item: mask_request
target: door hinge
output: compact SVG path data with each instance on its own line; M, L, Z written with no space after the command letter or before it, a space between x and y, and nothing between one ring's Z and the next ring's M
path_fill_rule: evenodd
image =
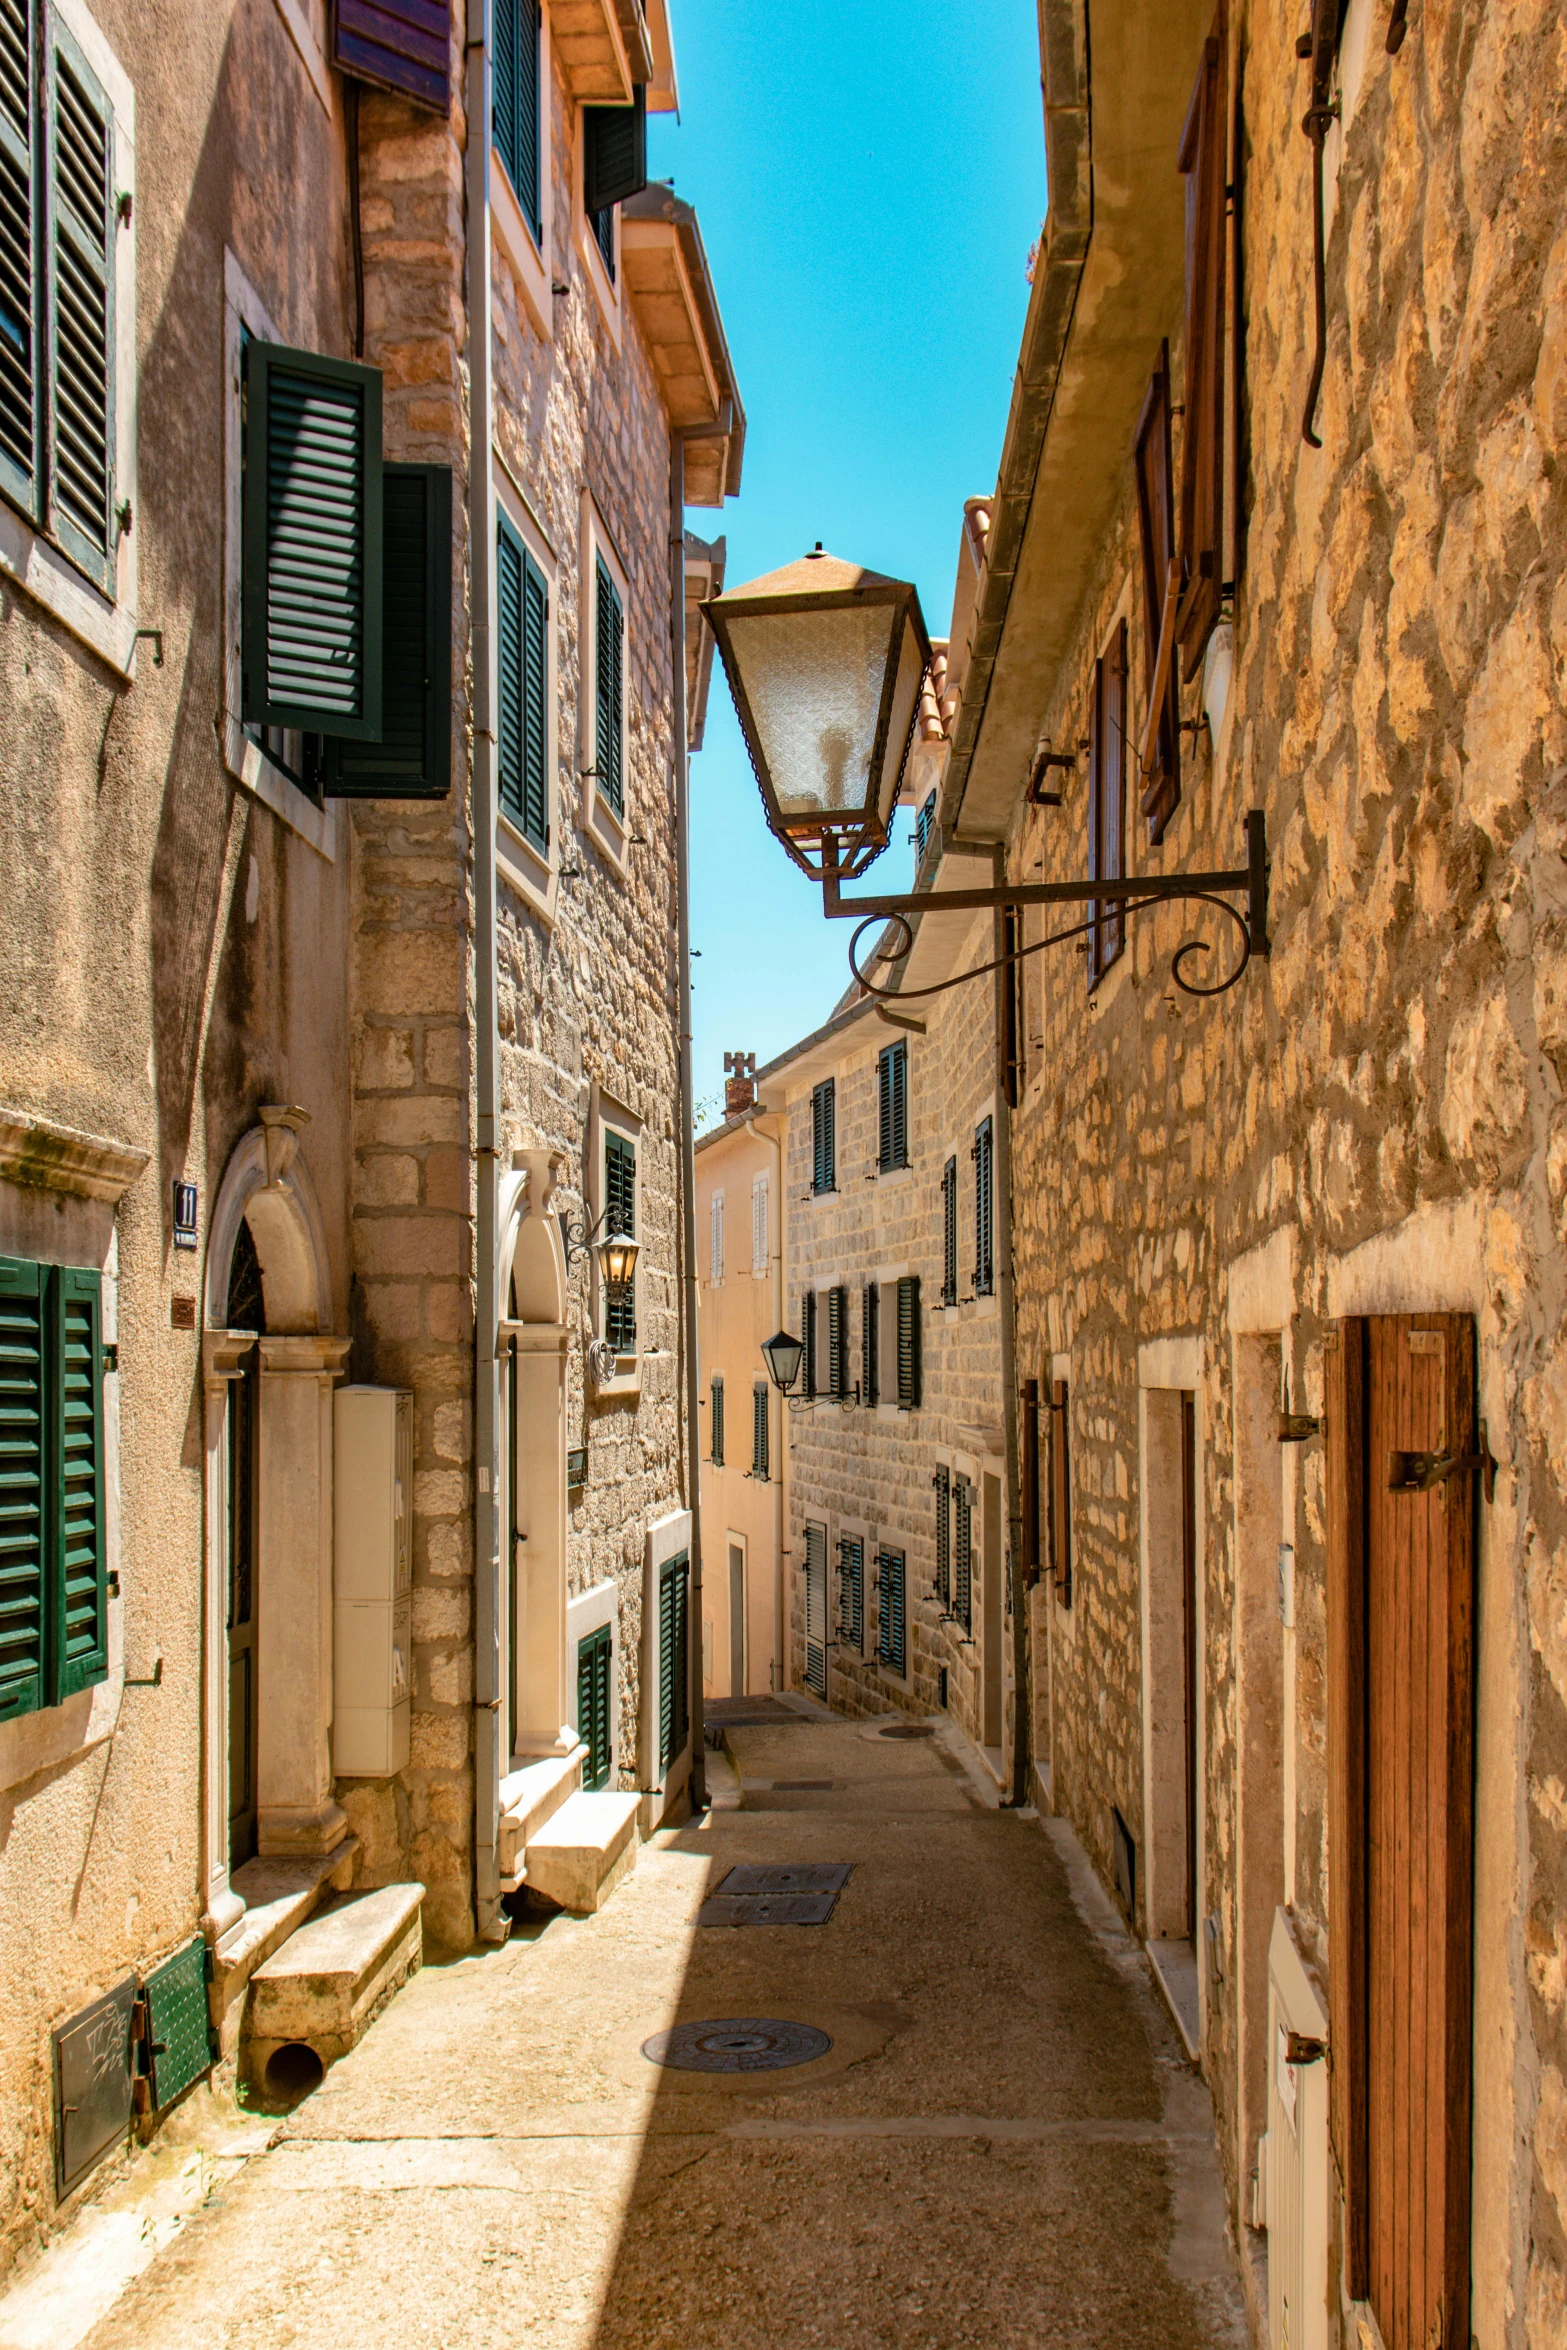
M105 1374L117 1374L119 1369L118 1347L117 1342L106 1342L102 1347L102 1369Z
M1304 2066L1320 2062L1326 2054L1327 2044L1322 2038L1288 2030L1286 2034L1285 2059L1290 2066Z
M1485 1420L1478 1422L1478 1451L1461 1456L1447 1451L1390 1451L1388 1457L1388 1491L1402 1493L1427 1493L1453 1475L1479 1470L1486 1502L1494 1501L1496 1462L1489 1447Z

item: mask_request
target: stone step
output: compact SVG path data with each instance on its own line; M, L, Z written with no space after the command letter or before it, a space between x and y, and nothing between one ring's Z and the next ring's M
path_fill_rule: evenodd
M328 1855L282 1858L257 1857L243 1864L232 1876L231 1885L247 1905L236 1934L214 1961L214 2006L224 2024L231 2023L231 2014L252 1974L305 1922L332 1887L346 1890L360 1849L358 1838L350 1834Z
M503 1889L512 1891L523 1879L525 1848L557 1811L580 1791L582 1766L587 1748L580 1743L566 1755L544 1757L509 1774L501 1783L498 1840L499 1871Z
M245 2030L248 2073L263 2080L278 2050L303 2044L326 2067L353 2047L379 2011L421 1963L421 1884L413 1881L346 1896L319 1910L253 1972Z
M527 1886L568 1910L583 1915L599 1909L636 1863L638 1794L607 1792L573 1794L527 1843L525 1857Z

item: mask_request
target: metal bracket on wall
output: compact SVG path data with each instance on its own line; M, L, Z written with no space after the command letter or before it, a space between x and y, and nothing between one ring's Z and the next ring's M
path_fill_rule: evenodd
M1462 1455L1444 1452L1389 1451L1388 1459L1388 1491L1399 1493L1422 1493L1431 1491L1444 1481L1457 1474L1480 1471L1486 1503L1494 1501L1496 1462L1490 1451L1485 1420L1478 1422L1478 1452Z
M1323 1433L1324 1423L1320 1417L1291 1412L1289 1384L1287 1373L1284 1382L1283 1406L1278 1416L1277 1427L1278 1440L1281 1444L1305 1442Z

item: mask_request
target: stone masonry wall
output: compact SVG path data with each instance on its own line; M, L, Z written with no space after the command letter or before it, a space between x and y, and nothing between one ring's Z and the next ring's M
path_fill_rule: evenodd
M1196 1005L1169 987L1169 951L1193 925L1173 911L1135 926L1132 950L1086 1004L1080 967L1053 963L1039 996L1044 1056L1016 1125L1019 1374L1048 1376L1051 1352L1070 1353L1077 1576L1071 1627L1036 1598L1033 1667L1041 1754L1054 1710L1055 1796L1107 1878L1109 1802L1143 1835L1138 1611L1138 1343L1173 1332L1202 1338L1207 1837L1199 1905L1232 1953L1236 1918L1235 1572L1229 1267L1281 1228L1295 1232L1295 1317L1284 1343L1298 1410L1321 1410L1321 1361L1339 1267L1360 1243L1430 1229L1423 1260L1433 1295L1456 1278L1451 1235L1474 1232L1482 1402L1501 1475L1482 1528L1479 1630L1475 2334L1481 2350L1553 2341L1567 2330L1567 1354L1567 1056L1567 519L1560 474L1567 443L1567 242L1559 200L1567 154L1567 30L1544 0L1473 12L1428 0L1393 59L1374 24L1346 130L1328 255L1329 356L1314 453L1299 436L1311 324L1309 170L1294 10L1257 0L1231 15L1246 91L1247 532L1235 614L1235 680L1213 744L1187 754L1183 801L1158 852L1132 841L1136 870L1237 862L1244 811L1265 806L1272 856L1272 958L1221 1001ZM1294 1908L1327 1965L1322 1448L1305 1447L1297 1515ZM1052 741L1083 734L1090 666L1136 562L1129 464L1126 502L1085 591L1078 641L1039 717ZM1204 2055L1235 2199L1235 1984L1209 1967ZM1082 777L1058 815L1019 826L1010 869L1066 874L1084 853ZM1134 656L1133 733L1141 721L1141 661Z

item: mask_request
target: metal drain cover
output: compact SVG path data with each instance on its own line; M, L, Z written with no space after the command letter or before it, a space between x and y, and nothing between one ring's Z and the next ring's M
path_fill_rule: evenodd
M900 1723L883 1727L878 1734L884 1739L905 1741L929 1739L935 1735L931 1726L923 1724Z
M681 2024L644 2042L642 2052L653 2063L669 2068L708 2073L734 2073L783 2069L808 2063L831 2050L831 2036L805 2024L771 2019L728 2019Z
M779 1865L740 1864L731 1868L715 1891L724 1895L802 1893L838 1893L847 1882L854 1864L818 1864Z
M810 1926L828 1922L837 1898L836 1892L728 1895L723 1893L709 1897L700 1908L697 1923L704 1927L738 1927L772 1925Z

